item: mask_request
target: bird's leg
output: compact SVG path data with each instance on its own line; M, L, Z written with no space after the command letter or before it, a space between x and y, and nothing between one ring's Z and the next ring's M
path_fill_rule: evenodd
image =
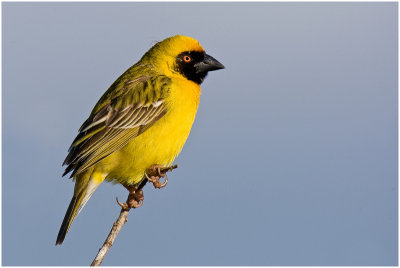
M123 210L129 210L132 208L137 208L142 206L144 198L142 189L146 182L149 181L153 184L155 188L161 188L165 187L168 181L166 173L175 169L179 166L177 164L172 166L166 167L159 165L154 165L145 171L145 176L147 180L143 180L140 184L134 186L128 185L123 185L129 192L128 198L126 202L122 204L117 199L117 203L121 206ZM161 183L159 179L165 177L164 183Z
M142 206L144 198L143 193L143 191L136 186L128 186L124 185L124 186L129 192L128 198L126 202L123 204L121 204L117 198L117 202L123 209L128 210L131 208L137 208L141 206Z
M150 180L151 184L152 182L154 187L159 189L165 187L168 181L167 172L173 170L178 167L177 165L166 167L159 165L153 165L145 171L145 176L149 182ZM160 181L160 178L164 178L165 176L165 180L162 184Z

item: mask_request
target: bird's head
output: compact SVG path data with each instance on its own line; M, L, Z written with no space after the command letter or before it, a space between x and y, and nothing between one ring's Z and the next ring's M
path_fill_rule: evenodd
M183 77L200 85L209 71L224 69L223 65L210 55L206 54L203 48L198 41L190 37L180 35L176 35L168 38L156 44L145 54L141 60L143 62L151 62L154 67L159 71L168 76Z

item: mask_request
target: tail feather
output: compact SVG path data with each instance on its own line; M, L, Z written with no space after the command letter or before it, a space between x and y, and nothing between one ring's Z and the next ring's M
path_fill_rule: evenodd
M75 217L76 212L78 207L77 204L77 198L74 196L73 196L69 205L66 213L62 223L57 237L56 244L56 245L60 245L62 244L69 229L72 222Z
M89 174L83 174L82 177L77 178L74 191L74 195L72 198L60 228L56 241L56 245L60 245L62 244L74 218L77 216L88 201L93 193L101 183L104 179L105 175L99 176L94 175L93 177Z

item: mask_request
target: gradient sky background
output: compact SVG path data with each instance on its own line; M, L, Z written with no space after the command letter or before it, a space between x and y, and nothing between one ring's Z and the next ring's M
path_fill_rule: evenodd
M168 186L161 191L146 185L144 206L130 213L129 219L103 263L107 265L397 265L398 184L397 179L397 18L397 3L82 3L3 3L3 108L2 255L3 265L90 265L120 211L114 199L126 200L127 192L120 185L102 184L74 223L62 246L54 246L57 233L72 195L73 183L62 176L61 164L78 129L102 94L117 77L140 58L155 42L177 33L197 38L207 51L226 66L226 70L210 73L204 84L200 106L192 132L177 162L181 167L170 174Z

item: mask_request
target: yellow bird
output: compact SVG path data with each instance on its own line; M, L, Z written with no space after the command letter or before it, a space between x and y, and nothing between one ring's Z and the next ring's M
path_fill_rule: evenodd
M154 45L141 59L118 78L103 95L93 109L89 117L82 125L77 136L69 149L69 153L63 164L67 166L63 176L70 172L75 182L74 194L68 208L57 237L56 244L62 244L73 220L82 209L98 186L105 180L120 183L130 191L129 207L140 207L143 197L139 186L147 181L146 169L158 168L158 175L163 176L158 167L169 166L181 150L190 132L197 110L201 92L200 85L209 71L224 69L223 65L215 59L206 53L198 41L190 37L178 35L166 39ZM156 187L162 187L159 182L152 181Z

